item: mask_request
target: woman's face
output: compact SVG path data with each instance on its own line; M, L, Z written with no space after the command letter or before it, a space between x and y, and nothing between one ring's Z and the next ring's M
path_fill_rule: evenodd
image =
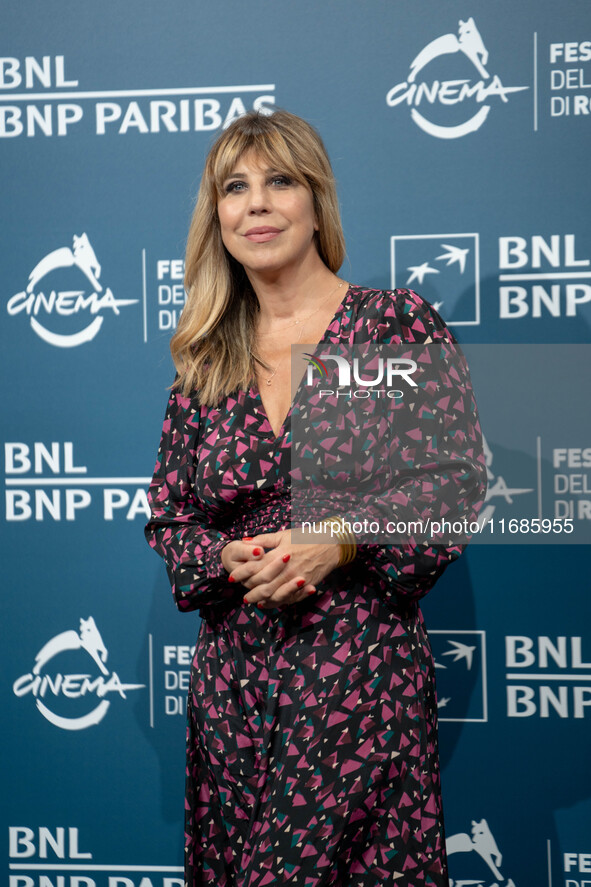
M313 197L310 187L295 181L279 169L271 168L253 152L247 152L238 160L235 168L222 185L224 195L218 200L217 209L223 243L228 251L247 271L262 274L275 272L300 265L308 259L318 256L314 236L318 226L313 204Z

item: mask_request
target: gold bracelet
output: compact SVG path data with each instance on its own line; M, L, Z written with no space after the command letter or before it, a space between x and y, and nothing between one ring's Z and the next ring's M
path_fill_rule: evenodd
M353 533L342 518L336 516L327 519L327 523L331 526L333 533L339 541L341 551L339 561L336 567L341 567L350 563L355 559L357 551L356 539Z

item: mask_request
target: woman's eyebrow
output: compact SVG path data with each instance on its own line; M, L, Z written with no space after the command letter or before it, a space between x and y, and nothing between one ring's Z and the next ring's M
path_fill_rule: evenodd
M235 171L228 174L224 179L225 182L228 179L239 177L243 178L247 176L247 173L239 171ZM269 167L262 171L266 174L273 174L282 172L279 167Z

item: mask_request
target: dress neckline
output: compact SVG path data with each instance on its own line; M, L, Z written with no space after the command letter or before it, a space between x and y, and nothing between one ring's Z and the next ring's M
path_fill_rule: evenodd
M305 377L304 373L296 389L285 417L276 436L273 430L261 396L259 388L256 384L250 387L250 396L257 400L259 405L258 409L267 425L270 432L268 439L271 444L275 446L285 437L287 426L291 417L295 403L298 397L303 382ZM331 334L331 329L337 320L340 326L345 309L353 290L357 288L350 283L341 301L337 307L321 338L314 346L314 348L326 343Z

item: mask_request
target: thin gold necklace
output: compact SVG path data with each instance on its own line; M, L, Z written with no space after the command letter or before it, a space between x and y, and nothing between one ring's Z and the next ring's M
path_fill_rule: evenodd
M292 326L299 325L301 326L298 338L294 344L299 344L302 337L304 326L311 317L318 312L325 302L338 290L344 285L345 281L341 280L337 285L319 304L314 311L313 311L302 320L298 319L277 330L271 331L275 333ZM265 380L267 385L270 386L282 363L285 358L281 358L272 372L270 377ZM267 333L265 335L269 335L272 333Z

